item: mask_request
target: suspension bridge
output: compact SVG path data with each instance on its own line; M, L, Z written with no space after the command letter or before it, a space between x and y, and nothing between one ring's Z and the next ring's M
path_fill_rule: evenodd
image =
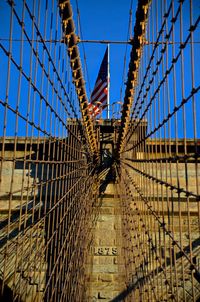
M80 39L77 35L70 0L49 1L29 0L17 1L1 1L0 55L1 61L0 107L0 301L36 302L45 301L60 302L131 301L200 301L200 123L200 71L199 64L200 42L200 6L198 0L138 0L133 35L129 42L131 49L123 102L119 118L95 119L91 116L78 44Z

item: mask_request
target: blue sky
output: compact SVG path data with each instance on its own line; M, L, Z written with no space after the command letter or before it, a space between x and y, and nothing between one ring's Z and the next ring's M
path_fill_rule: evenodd
M46 131L48 135L66 135L65 126L67 118L76 116L75 110L80 118L79 106L72 82L71 74L67 68L66 46L62 43L46 43L45 49L40 40L44 33L45 13L47 17L46 40L62 39L61 20L58 29L56 29L56 18L58 10L57 1L46 1L26 1L30 11L34 10L35 19L39 26L41 36L37 34L36 25L34 25L33 40L28 41L24 34L21 42L22 29L16 16L13 17L12 44L12 57L16 64L11 61L10 74L8 72L9 33L11 9L8 1L4 0L0 2L0 17L1 21L0 32L0 38L6 38L1 40L0 55L1 66L0 79L0 137L3 133L3 122L6 115L8 120L6 135L25 135L26 121L28 119L29 128L28 135L45 135ZM87 40L114 40L125 41L127 37L131 0L103 0L99 1L85 0L78 0L83 38ZM121 90L126 44L110 44L110 70L111 76L110 99L112 103L120 100L120 88ZM86 53L90 87L92 91L106 47L106 45L84 43ZM190 59L191 53L189 42L184 51L184 65L185 97L189 96L192 90L191 75L191 63ZM199 43L194 44L194 76L195 80L194 87L198 87L200 75L199 61L200 45L200 28L199 23L194 35L194 40ZM156 123L165 118L174 108L173 79L172 71L169 76L169 89L170 109L166 108L165 113L159 115ZM191 97L186 106L187 116L187 136L192 137L194 129ZM189 14L189 0L185 0L183 14L184 18L183 41L187 39L190 25ZM179 59L176 65L176 103L180 104L182 98L180 86L182 78ZM200 137L200 122L199 124L200 108L199 104L200 90L195 96L197 137ZM32 35L30 15L26 7L24 19L26 35L31 39ZM171 43L168 47L168 64L165 57L162 64L164 71L170 67L172 59L172 46ZM200 13L200 7L199 0L193 0L193 18L195 23ZM179 38L179 19L177 20L175 35L175 54L177 55L180 49ZM14 8L19 19L21 20L22 14L23 0L17 0ZM180 109L178 114L179 136L182 137L182 113ZM135 16L137 1L133 1L132 16L132 31L135 23ZM77 13L76 0L71 0L74 14L74 21L77 26ZM152 93L159 81L159 76L163 76L160 68L158 77L154 77L155 84L151 85ZM156 51L156 57L162 57L162 35L159 46ZM150 29L156 16L161 20L162 13L156 15L155 8L150 21ZM158 109L158 101L156 98L149 113L154 112ZM144 52L152 52L154 45L144 45ZM165 97L161 97L159 102L161 109L166 107ZM131 46L127 44L127 66L129 62ZM134 110L134 118L138 118L143 114L143 110L137 115L138 110ZM90 95L88 80L85 76L88 99ZM82 62L84 68L82 44L79 44ZM174 130L174 122L172 117L170 128L173 136ZM167 21L167 29L172 26L171 22L172 14ZM38 52L40 63L36 58L36 51L34 55L31 48ZM20 76L19 67L21 63L24 74ZM42 65L50 76L51 82L45 74ZM63 84L58 80L57 71L59 71ZM175 2L175 12L180 4L178 0ZM150 78L156 62L155 59L150 72ZM37 10L40 2L40 23ZM154 27L154 32L153 43L156 39L157 33ZM23 54L22 62L20 63L21 46ZM9 77L8 94L6 98L6 89ZM122 101L123 101L125 85L123 83ZM28 100L34 105L28 109ZM167 7L172 0L165 0ZM76 104L73 111L70 102ZM18 117L14 113L17 109L20 113ZM138 108L143 98L139 97ZM5 102L7 101L10 107L6 109ZM29 82L29 76L32 80L31 86ZM146 103L151 94L147 95ZM124 80L126 81L127 67ZM147 54L143 56L147 60ZM18 129L15 128L18 121ZM159 0L155 3L162 3ZM53 70L56 64L56 71ZM150 119L147 113L146 118ZM35 8L32 3L36 3ZM148 81L144 84L148 86ZM144 85L143 94L145 89Z
M107 40L126 41L129 21L129 13L131 4L131 0L119 0L115 1L109 0L94 1L90 0L78 0L78 4L80 12L81 23L83 39L88 40ZM120 91L122 80L124 62L124 58L126 46L125 44L110 44L110 74L111 78L110 87L110 102L120 101ZM93 89L99 68L106 48L105 44L84 43L86 53L91 89ZM77 11L76 0L72 0L71 3L73 8L74 18L77 28ZM133 1L133 14L132 29L134 26L136 5L137 1ZM127 65L129 62L129 52L132 46L128 45L127 60ZM84 62L81 43L79 46L83 63ZM86 82L86 88L89 96L89 86ZM123 92L122 96L124 96Z
M83 39L100 40L119 40L126 41L127 35L131 2L130 0L125 1L121 0L114 1L110 0L95 1L87 0L78 0L83 34ZM122 83L123 69L124 63L125 45L111 44L110 49L110 64L111 76L110 99L110 103L120 100L120 90ZM105 45L97 44L85 44L85 47L87 59L91 89L93 88L101 61L106 47ZM184 77L185 81L185 96L189 95L192 89L191 76L190 44L188 44L184 52L185 59L184 62L185 73ZM190 1L186 0L183 5L183 41L185 41L189 33L190 22L189 5ZM194 129L194 125L192 113L193 109L192 104L192 100L190 100L185 107L187 113L186 124L187 131L186 132L187 137L193 137ZM177 80L176 87L176 102L178 105L182 101L181 88L181 80L183 75L181 73L180 58L176 65L176 76ZM196 63L194 69L195 87L199 86L199 80L200 72L198 59L199 49L199 44L194 44L194 59ZM173 72L168 76L169 85L170 111L172 113L174 104L173 85ZM199 122L200 110L198 105L200 93L195 95L196 109L196 116L197 138L200 134L200 129ZM200 4L199 0L193 0L193 22L196 22L200 11ZM178 129L179 137L184 137L183 131L182 110L177 113ZM168 49L169 63L164 59L164 69L169 68L172 58L172 46L169 45ZM166 134L169 126L171 129L171 135L175 137L175 123L173 117L166 126ZM132 31L134 28L137 1L133 1L132 14ZM179 19L176 23L175 41L180 41L179 30L180 30ZM77 21L77 11L76 0L71 1L73 7L75 23ZM199 41L200 26L198 26L194 34L194 41ZM160 105L162 109L166 106L166 96L160 99ZM130 55L131 46L127 45L127 67L130 59ZM144 51L147 58L147 50L153 51L153 45L144 46ZM179 1L174 1L174 8L176 13L179 5ZM161 54L162 44L157 48L157 54L160 58ZM152 106L152 113L158 106L156 99ZM172 15L169 16L167 25L168 29L171 27L171 21ZM179 51L179 44L175 44L175 56ZM155 41L158 33L155 30L153 43ZM171 1L166 0L166 7L169 7ZM149 126L154 128L160 122L158 117L156 125ZM125 84L123 87L122 97L121 101L123 101ZM166 117L160 113L160 121ZM153 20L150 20L151 28L153 27ZM159 136L159 132L155 132L155 137ZM164 134L164 126L162 129L162 137ZM126 81L127 68L126 67L125 76ZM89 97L88 85L86 86ZM168 114L168 108L164 114ZM155 12L153 18L157 17ZM160 13L158 17L161 21ZM160 69L160 74L162 77L162 72ZM147 114L147 119L151 118ZM160 5L161 1L156 2ZM170 35L170 40L173 38ZM82 49L80 44L80 51ZM159 7L159 13L161 8Z
M0 136L3 135L4 123L4 117L8 122L6 126L6 135L26 135L26 128L27 124L25 120L29 118L28 135L44 135L45 131L50 135L59 135L63 131L63 136L67 135L64 126L65 122L68 116L75 117L69 105L68 109L69 115L64 109L61 122L56 115L57 105L58 99L42 69L42 65L39 65L34 54L31 59L31 44L27 41L27 37L23 34L24 43L21 42L22 29L15 15L13 16L12 39L12 56L19 67L20 61L21 45L23 48L22 68L27 78L22 75L20 83L20 74L18 69L13 62L11 62L9 75L8 70L8 58L2 47L0 47L0 59L1 63L0 84L0 99L3 102L7 101L10 107L8 111L3 104L0 104ZM81 19L81 27L84 39L115 40L127 40L127 35L131 0L119 0L115 1L107 0L98 1L86 0L78 0ZM124 62L124 57L126 45L112 45L110 47L110 69L111 75L110 102L119 101ZM97 44L84 44L86 52L88 71L91 89L93 89L100 66L107 45ZM40 39L34 25L34 32L32 46L38 51L40 62L44 64L46 71L50 66L51 79L54 84L60 91L59 96L68 104L64 90L57 81L57 76L52 72L53 66L48 59L47 51L43 47L42 43L35 42ZM0 31L1 45L9 52L9 36L11 8L7 1L3 0L0 5L0 16L1 22ZM57 1L53 1L47 0L47 13L46 39L56 39L56 11L58 10ZM63 61L61 66L67 66L66 46L62 43L46 43L52 59L59 71L59 53L61 50ZM34 1L28 0L26 2L30 10L36 17L36 22L39 22L39 17L37 10L40 2L40 22L39 29L42 36L44 35L45 17L45 5L46 1L35 1L35 10L33 6ZM63 83L69 97L76 106L75 109L79 117L78 103L75 94L70 92L75 89L72 84L71 74L68 70L64 70L65 75ZM30 16L26 8L24 18L25 30L30 39L32 34ZM23 0L18 0L15 4L14 8L20 20L22 19L23 4ZM75 25L77 25L77 13L76 0L71 0L74 16ZM28 95L30 86L28 82L29 75L38 90L30 89L30 96ZM87 94L89 99L90 94L88 81L85 77ZM79 44L83 67L84 68L82 45ZM58 28L57 39L62 38L62 34ZM51 13L53 16L52 36L51 34ZM14 110L18 110L20 114L19 118L15 115ZM6 99L6 89L9 77L8 94ZM129 52L127 52L127 64L129 61ZM32 106L28 109L29 98ZM135 7L133 7L133 16L135 16ZM42 100L39 91L44 95ZM34 104L36 110L32 110ZM116 106L115 111L120 110ZM131 46L126 46L130 50ZM50 107L55 110L51 111Z

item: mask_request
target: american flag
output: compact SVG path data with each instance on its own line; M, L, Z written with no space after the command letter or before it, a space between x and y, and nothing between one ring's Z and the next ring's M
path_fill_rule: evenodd
M91 102L89 105L89 109L92 115L97 116L100 112L99 106L100 107L103 109L107 106L107 99L108 79L108 48L107 48L102 61L98 75L96 80L94 89L91 95Z

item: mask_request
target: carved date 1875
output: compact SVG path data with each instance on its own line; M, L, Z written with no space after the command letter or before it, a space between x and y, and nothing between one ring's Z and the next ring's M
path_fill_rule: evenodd
M94 255L97 256L116 256L117 254L117 248L115 247L94 247Z

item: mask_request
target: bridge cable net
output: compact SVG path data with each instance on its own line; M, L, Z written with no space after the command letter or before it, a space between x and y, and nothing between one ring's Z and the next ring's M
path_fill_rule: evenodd
M1 15L2 25L0 29L1 80L0 101L0 259L0 301L83 301L85 293L86 265L88 252L91 242L91 230L95 221L98 210L98 197L99 188L108 171L103 166L99 174L95 174L96 165L94 161L94 155L96 151L96 140L87 111L87 103L77 47L72 41L75 37L69 4L63 4L56 1L1 1Z
M89 251L92 241L92 233L100 208L98 197L110 169L105 165L98 167L96 157L98 151L96 139L87 109L87 102L69 1L34 1L2 1L1 19L4 25L0 30L0 53L2 65L0 99L1 118L0 123L0 223L1 227L0 248L0 282L1 298L8 301L86 301L86 283L90 262ZM199 187L199 160L200 148L198 119L200 115L199 96L199 70L198 66L200 13L197 1L141 0L138 4L127 86L120 129L115 152L112 159L115 163L118 187L121 198L123 222L123 260L125 264L126 289L123 293L124 301L196 301L200 298L199 283L199 230L200 226Z
M200 188L199 180L200 174L200 126L199 122L200 112L200 80L199 60L200 46L199 42L200 26L200 9L198 1L153 1L139 1L138 5L125 99L122 116L122 127L118 139L118 152L120 159L117 169L121 184L119 190L123 207L123 249L125 264L127 291L125 301L199 301L200 297Z

